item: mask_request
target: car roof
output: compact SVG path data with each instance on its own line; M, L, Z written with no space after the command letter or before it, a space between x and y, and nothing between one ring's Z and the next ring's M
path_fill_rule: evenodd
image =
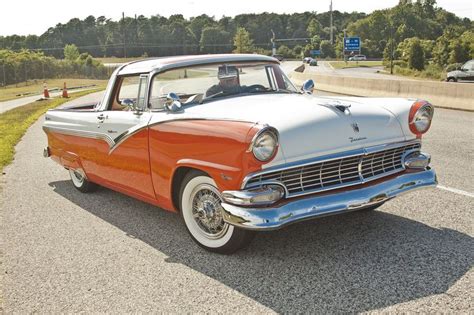
M278 60L272 57L255 54L210 54L208 55L196 55L176 56L156 58L134 61L124 65L118 70L118 75L125 75L143 73L148 73L155 70L161 71L160 72L177 68L210 64L219 63L242 63L263 62L280 64Z

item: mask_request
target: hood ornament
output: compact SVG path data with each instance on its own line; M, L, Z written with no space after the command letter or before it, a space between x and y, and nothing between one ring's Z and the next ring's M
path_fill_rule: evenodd
M346 115L350 115L351 114L349 109L351 106L352 105L346 102L342 102L338 100L331 100L330 102L320 103L319 104L319 105L332 108L336 108L337 109Z

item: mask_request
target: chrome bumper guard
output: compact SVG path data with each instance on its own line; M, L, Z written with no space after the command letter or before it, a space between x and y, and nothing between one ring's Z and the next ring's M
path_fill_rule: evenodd
M277 229L289 224L304 220L350 211L362 209L374 205L382 203L399 195L413 190L437 185L437 180L435 171L427 167L426 169L415 172L404 173L381 182L360 188L354 188L329 194L318 194L310 195L305 198L298 198L293 201L290 199L284 204L278 207L245 207L224 202L222 204L224 211L224 218L225 222L240 228L252 230L268 230Z

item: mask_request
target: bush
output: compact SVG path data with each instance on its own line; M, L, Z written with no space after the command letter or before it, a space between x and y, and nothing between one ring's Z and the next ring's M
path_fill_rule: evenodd
M102 63L94 59L87 53L80 54L75 60L66 59L60 60L46 56L42 53L27 50L23 50L19 52L14 52L10 50L0 50L0 66L2 72L5 71L5 80L3 80L3 72L0 76L0 85L7 85L34 79L60 78L63 77L81 77L99 79L104 79L108 78L108 72ZM71 53L68 57L72 58L75 53Z
M454 64L450 64L445 68L446 72L449 72L460 69L463 64L461 63L452 63Z
M282 55L286 58L293 58L295 57L293 51L288 47L284 45L281 45L277 50L277 54Z
M293 48L293 53L296 58L297 56L297 58L302 56L303 48L302 46L298 45Z
M425 55L423 49L419 40L414 40L409 49L408 62L409 68L412 69L418 70L420 71L424 69L425 65Z
M323 40L322 42L321 40L320 48L322 56L322 57L326 58L327 57L334 58L335 56L335 51L333 46L329 41L325 40Z

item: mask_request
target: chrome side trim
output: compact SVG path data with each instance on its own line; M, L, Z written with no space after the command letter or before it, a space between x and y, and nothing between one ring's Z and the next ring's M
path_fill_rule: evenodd
M313 164L327 162L340 159L360 156L359 165L359 174L361 174L361 166L362 158L367 155L383 151L421 143L421 141L417 139L417 140L380 145L366 148L353 150L319 157L307 160L294 162L280 166L271 167L267 169L247 175L242 182L241 189L251 188L260 185L260 183L251 184L247 186L248 181L255 177L275 172L289 170L302 167ZM359 182L348 183L330 187L319 189L315 191L311 191L296 193L286 196L290 198L311 194L317 192L321 192L357 185L375 180L401 172L404 168L404 165L402 164L403 169L399 169L368 178L369 179L360 178Z
M135 134L148 127L148 121L145 123L136 125L130 128L121 134L117 136L114 140L114 144L110 147L109 154L108 152L109 155L116 149L124 142L129 138Z
M213 119L205 118L196 118L188 117L176 118L154 122L149 122L152 121L152 117L149 118L151 119L144 123L133 126L114 138L111 137L107 134L99 132L78 130L67 128L48 126L43 126L43 130L46 132L55 132L63 134L94 139L102 140L106 142L109 146L109 155L115 150L124 142L129 138L135 134L146 128L170 122L182 121L195 120L218 121L230 121L247 123L254 124L254 122L247 121L241 120L218 118Z
M109 146L110 148L115 144L114 139L109 136L106 134L98 132L88 131L69 129L70 128L53 127L43 126L43 130L47 133L48 132L56 132L62 134L68 135L88 138L92 139L96 139L105 141Z
M262 231L281 228L287 225L301 221L334 214L362 209L385 202L399 195L415 190L428 187L436 186L437 182L435 170L429 169L413 173L404 173L392 179L366 187L330 194L314 194L311 196L294 200L289 200L289 202L278 207L246 207L238 206L227 203L221 203L224 210L224 221L239 228Z

